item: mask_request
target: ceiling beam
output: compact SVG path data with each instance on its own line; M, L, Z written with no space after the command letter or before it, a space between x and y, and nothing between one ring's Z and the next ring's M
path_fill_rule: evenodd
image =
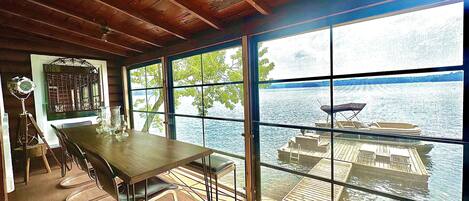
M198 18L214 28L220 30L222 29L222 24L220 21L210 14L204 11L190 0L170 0L172 3L186 10L197 17Z
M130 53L126 50L122 48L116 48L108 45L104 45L95 41L82 36L78 36L75 34L71 34L70 32L61 30L38 21L33 21L22 17L14 13L0 9L0 24L9 27L17 29L34 34L53 39L55 39L74 44L98 50L106 52L125 57L130 56Z
M136 52L143 53L143 50L138 49L124 45L122 45L115 41L112 41L112 39L108 39L107 41L103 41L101 38L102 33L100 29L94 30L86 30L82 27L79 27L67 22L59 21L47 15L40 14L39 11L34 12L23 5L13 4L4 4L0 10L9 12L14 13L19 16L37 22L42 23L60 30L68 32L85 37L96 42L97 43L101 43L105 45L110 45ZM89 31L92 31L96 33L90 33Z
M95 21L94 19L90 17L86 17L79 13L73 10L67 9L57 6L52 3L55 1L41 0L25 0L32 4L43 7L58 13L81 20L94 25L97 26L101 27L102 25L96 22ZM155 40L143 34L141 34L133 32L129 29L121 26L117 26L110 24L106 25L109 27L111 32L113 32L129 36L136 39L156 47L163 47L162 42L160 41Z
M259 12L264 15L269 15L272 11L271 7L266 3L262 0L244 0L248 3L253 7Z
M189 38L189 36L181 30L177 28L162 21L157 21L150 19L145 16L139 11L133 9L126 5L119 4L119 2L114 0L97 0L100 2L105 5L123 13L131 17L152 25L157 27L162 30L175 36L185 40Z

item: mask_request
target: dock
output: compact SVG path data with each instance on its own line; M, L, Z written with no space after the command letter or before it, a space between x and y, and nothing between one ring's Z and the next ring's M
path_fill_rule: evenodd
M285 196L283 200L303 200L326 201L330 201L332 196L331 189L331 183L325 182L318 180L305 177ZM348 181L352 167L352 163L338 161L334 161L334 180L344 182ZM322 177L329 179L331 178L331 160L327 159L322 159L309 171L308 175L309 174ZM339 185L334 185L334 201L338 201L341 197L344 187Z
M368 142L361 142L356 140L334 139L334 160L339 161L348 162L353 164L354 170L361 171L361 170L382 175L387 175L404 180L410 180L423 183L428 183L428 179L429 175L416 149L417 148L375 143L374 145ZM293 162L312 166L321 160L331 158L330 144L330 138L324 138L319 140L313 136L297 136L289 143L278 149L278 155L280 160L287 162ZM369 160L364 160L359 158L359 154L364 152L362 149L368 145L374 147L373 158ZM407 160L405 165L396 164L391 162L390 153L396 152L400 155L405 155ZM291 161L292 154L295 155L295 161Z
M428 181L429 175L416 148L409 146L402 146L377 142L344 139L342 138L334 138L334 180L344 182L348 182L351 172L358 172L363 171L372 174L395 178L404 182L412 181L424 186L428 185ZM279 159L285 162L311 166L313 167L308 174L328 179L331 179L331 153L330 138L321 136L314 134L294 136L288 143L278 149L278 155ZM331 183L305 177L282 199L285 200L339 200L345 187L338 185L334 185L334 194L331 193Z

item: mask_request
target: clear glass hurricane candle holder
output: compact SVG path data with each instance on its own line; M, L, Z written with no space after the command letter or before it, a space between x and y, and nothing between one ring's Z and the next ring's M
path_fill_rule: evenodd
M110 125L110 130L111 136L113 133L114 135L116 131L120 130L121 125L121 121L120 106L113 106L115 107L111 107L110 112L111 110Z

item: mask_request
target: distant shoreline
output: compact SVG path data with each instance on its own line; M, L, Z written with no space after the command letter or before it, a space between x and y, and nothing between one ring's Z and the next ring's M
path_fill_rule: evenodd
M463 72L453 72L449 73L436 75L416 76L400 77L391 77L369 78L361 78L341 80L334 80L334 86L339 86L362 85L385 84L411 83L434 82L442 82L459 81L463 81ZM329 81L311 81L313 82L280 83L276 83L272 84L265 89L293 88L298 88L321 87L325 87L329 86Z

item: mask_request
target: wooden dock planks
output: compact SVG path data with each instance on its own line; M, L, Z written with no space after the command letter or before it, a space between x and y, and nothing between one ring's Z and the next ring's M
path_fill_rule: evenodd
M321 181L305 177L285 196L283 200L303 200L326 201L330 201L332 196L331 191L331 183ZM334 179L337 181L346 182L350 174L352 168L352 164L347 162L334 161ZM331 179L331 160L327 159L322 159L310 170L309 174L326 178ZM334 201L339 200L342 194L344 187L338 185L334 185Z
M425 166L421 160L416 148L398 146L383 144L377 144L377 152L389 152L390 149L404 149L409 152L411 166L409 170L400 169L395 167L391 167L390 163L385 161L375 160L374 165L366 164L362 164L358 162L358 155L360 147L367 143L353 140L334 139L334 160L349 162L355 164L359 170L370 171L380 174L386 173L402 179L410 179L426 183L429 176ZM318 161L322 159L331 159L331 153L329 149L327 152L323 152L304 150L300 150L300 158L303 160L307 160ZM290 151L290 147L284 146L279 151L279 157L282 161L281 152L287 153ZM330 139L323 139L322 142L325 143L330 142ZM293 149L296 153L297 149ZM301 163L306 161L300 161Z

